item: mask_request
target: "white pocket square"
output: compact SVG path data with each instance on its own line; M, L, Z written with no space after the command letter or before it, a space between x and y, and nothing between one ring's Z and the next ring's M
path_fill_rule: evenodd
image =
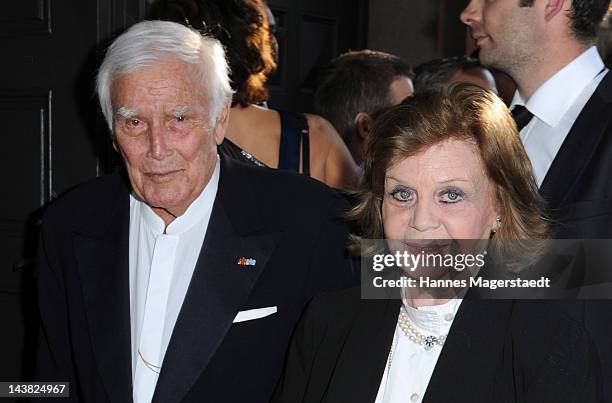
M277 312L277 306L268 307L253 309L238 312L238 313L233 321L235 323L258 319L269 316Z

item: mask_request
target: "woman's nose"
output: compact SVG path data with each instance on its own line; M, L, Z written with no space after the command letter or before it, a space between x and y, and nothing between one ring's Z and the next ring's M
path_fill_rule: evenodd
M414 207L411 222L410 224L412 227L420 232L427 232L438 228L439 224L439 218L436 213L436 207L430 203L423 201L418 201Z

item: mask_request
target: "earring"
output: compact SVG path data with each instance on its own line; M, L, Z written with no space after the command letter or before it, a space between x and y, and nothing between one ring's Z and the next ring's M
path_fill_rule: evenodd
M496 218L496 225L498 228L501 224L501 219L498 215ZM494 227L492 230L493 233L496 233L497 231L498 230Z

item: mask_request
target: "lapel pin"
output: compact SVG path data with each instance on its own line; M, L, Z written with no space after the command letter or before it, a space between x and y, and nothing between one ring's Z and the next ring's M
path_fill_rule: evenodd
M238 265L243 266L255 266L256 264L256 259L250 258L241 257L238 261Z

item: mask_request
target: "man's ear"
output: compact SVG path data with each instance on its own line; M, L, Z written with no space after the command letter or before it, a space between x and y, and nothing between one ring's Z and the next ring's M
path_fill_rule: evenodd
M356 132L361 140L366 140L370 134L372 129L373 121L369 114L363 112L359 112L356 116L354 121L355 125Z
M221 110L217 118L216 123L214 129L214 134L215 140L217 145L219 145L223 142L229 121L229 116L231 107L231 103L229 101Z
M564 6L567 0L545 0L545 7L544 12L545 22L549 22L556 16L560 13L564 11ZM569 11L571 4L568 4L567 9Z
M111 133L112 145L114 149L117 153L120 153L119 147L117 143L115 134L113 133Z

